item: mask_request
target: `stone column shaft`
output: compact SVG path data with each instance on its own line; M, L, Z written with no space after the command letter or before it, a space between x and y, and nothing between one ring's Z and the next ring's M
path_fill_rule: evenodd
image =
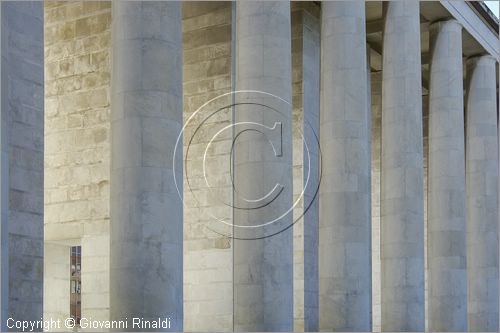
M248 93L236 94L234 141L234 224L234 330L239 331L293 331L293 283L292 204L292 115L291 46L290 3L283 1L260 2L254 1L237 1L236 6L236 60L235 90L257 90L263 93ZM279 189L268 197L276 183ZM258 200L257 206L247 200ZM251 105L246 102L257 103Z
M430 27L431 45L429 124L428 188L428 233L429 297L429 331L467 331L467 283L466 260L466 213L465 168L464 115L462 49L461 35L463 27L455 20L436 22Z
M182 168L175 169L178 188L174 185L173 162L174 147L182 126L182 41L181 4L177 2L145 2L113 1L112 30L113 61L111 106L112 110L111 181L110 316L112 320L120 320L126 317L161 318L171 317L171 330L182 330L183 313L182 244L182 203L177 191L182 192ZM180 153L175 159L182 159L182 143Z
M495 59L491 55L472 58L467 60L466 142L466 176L467 198L467 258L469 331L498 331L499 327L498 311L499 307L498 279L499 275L498 204L498 152Z
M0 231L0 331L19 330L8 326L8 318L29 322L39 320L43 313L43 267L44 263L43 242L44 214L44 81L43 31L44 21L44 4L40 2L23 1L0 2L0 26L1 34L0 75L1 79L0 90Z
M368 92L365 23L365 5L363 1L336 2L322 2L322 18L321 41L322 52L321 75L321 90L320 139L322 155L322 179L319 198L320 209L319 254L319 306L320 330L333 331L371 331L371 248L370 210L371 206L370 179L370 115L367 95L362 92Z
M419 1L411 1L393 1L384 3L383 78L382 99L381 190L381 291L382 331L424 331L424 241L423 154L422 106Z

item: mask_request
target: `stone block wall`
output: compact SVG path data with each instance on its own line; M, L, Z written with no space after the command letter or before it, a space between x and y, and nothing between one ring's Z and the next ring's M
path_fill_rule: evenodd
M44 3L45 21L45 225L45 284L44 311L46 317L57 318L69 315L69 269L64 273L65 265L50 266L55 263L69 262L69 246L82 245L82 316L107 320L109 313L109 211L110 147L110 47L111 1L95 1L61 2L49 1ZM67 286L63 281L67 278Z
M44 299L43 316L45 320L52 318L56 320L59 319L63 320L69 317L70 313L70 298L69 294L70 278L70 273L69 246L65 244L53 243L45 242L44 247Z
M381 287L380 282L381 277L380 246L380 184L381 162L381 126L382 78L382 71L371 72L371 107L372 117L371 121L372 127L372 138L371 142L372 155L371 183L372 185L372 270L372 330L376 332L381 332Z

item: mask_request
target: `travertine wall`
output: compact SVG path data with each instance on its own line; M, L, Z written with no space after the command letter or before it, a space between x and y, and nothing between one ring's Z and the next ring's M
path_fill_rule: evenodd
M372 151L372 171L371 175L372 211L372 299L372 330L376 332L381 332L381 291L380 278L381 274L380 269L380 162L381 146L380 142L381 128L381 124L382 72L371 72L371 85L372 133L372 143L371 147Z
M8 317L19 318L25 320L38 320L42 313L43 249L43 114L43 18L43 11L41 2L1 2L1 32L2 36L1 55L1 156L0 176L1 220L1 267L1 331L6 330L6 321Z
M69 266L69 245L82 245L82 316L97 319L108 319L109 305L109 172L110 165L109 132L110 39L111 2L88 1L74 2L50 2L45 2L45 195L45 246L44 315L49 318L67 317L69 313Z
M45 242L44 247L44 279L43 284L44 296L43 301L44 305L43 310L43 315L46 320L51 318L64 320L70 316L70 297L69 293L70 279L70 274L69 245Z

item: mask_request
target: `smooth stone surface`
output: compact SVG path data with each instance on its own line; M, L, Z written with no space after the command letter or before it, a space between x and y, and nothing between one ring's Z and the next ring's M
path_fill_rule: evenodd
M110 320L119 320L126 317L161 318L170 317L172 331L183 330L183 270L182 203L174 183L173 158L182 159L182 148L178 157L174 155L174 147L182 126L182 29L181 4L177 2L113 2L112 18L113 68L111 87L112 122L111 159L111 250ZM151 101L156 99L160 108L156 111L141 107L141 101ZM175 169L177 179L182 179L182 169ZM178 182L179 189L182 194L182 183Z
M423 331L425 326L424 263L424 209L422 100L419 1L391 1L383 4L385 17L384 27L382 103L381 184L381 295L382 331Z
M370 218L371 202L370 175L371 171L370 150L371 135L370 130L370 107L368 102L367 59L365 36L365 5L363 1L351 1L349 2L324 2L322 6L322 21L321 40L322 52L321 75L321 90L320 137L322 156L322 178L319 200L320 209L319 232L319 329L323 331L371 331L371 223Z
M37 321L43 316L43 278L44 250L43 246L44 206L44 190L43 186L44 170L44 87L43 2L27 1L23 2L0 2L1 44L1 71L0 186L0 205L1 215L0 234L1 238L0 261L1 265L0 276L1 297L0 302L0 331L8 331L7 318L13 318L23 321Z
M467 254L469 331L499 331L499 246L498 183L499 179L498 156L496 81L495 59L489 55L468 59L466 63L467 68L466 131L466 176L467 198Z
M467 331L467 281L466 258L466 210L465 169L464 117L462 46L462 26L455 20L434 23L430 28L431 41L430 93L429 120L428 205L428 237L429 293L428 297L429 307L429 331Z
M236 103L258 103L259 105L240 104L235 107L234 164L234 238L234 331L293 331L293 233L292 170L292 116L291 39L290 3L277 1L267 2L242 2L236 2L236 57L235 90L257 90L262 93L245 93L236 95Z

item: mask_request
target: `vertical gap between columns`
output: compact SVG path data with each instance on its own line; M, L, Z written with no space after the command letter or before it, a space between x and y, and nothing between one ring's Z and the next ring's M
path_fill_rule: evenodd
M231 104L232 102L231 111L231 123L235 124L234 123L235 117L235 89L236 55L236 3L234 0L231 4L231 90L233 93L231 96ZM234 239L234 210L233 208L231 213L232 219L232 235L231 246L232 258L231 256L232 264L232 331L235 332L235 305L234 270L234 248L235 244ZM233 180L234 178L235 167L234 164L234 157L229 160L231 170L233 170ZM231 204L234 208L234 190L231 190ZM231 132L232 142L234 139L234 125L231 128ZM231 179L231 184L233 181Z

